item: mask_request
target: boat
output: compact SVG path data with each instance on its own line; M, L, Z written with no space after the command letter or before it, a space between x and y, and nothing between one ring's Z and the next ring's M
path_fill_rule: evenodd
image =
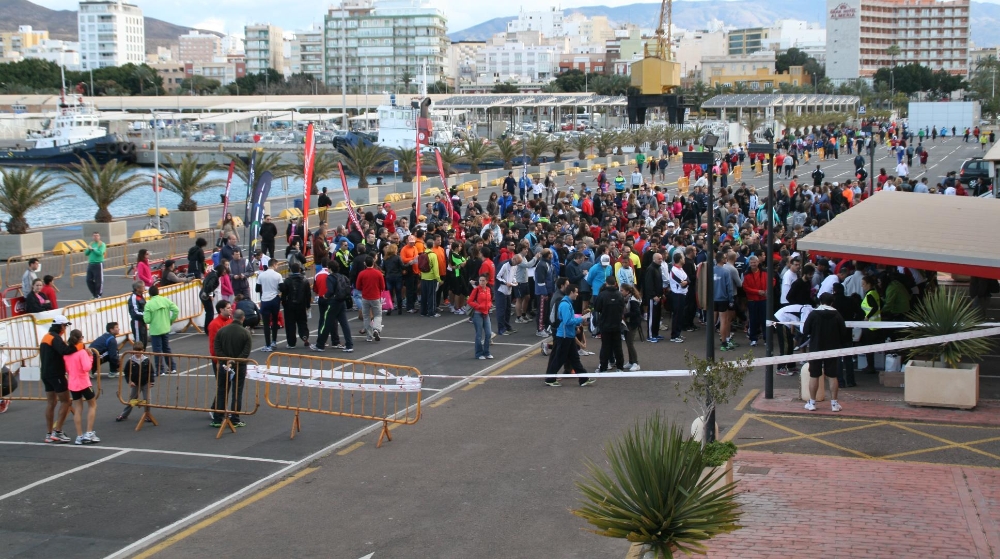
M99 126L99 115L93 104L84 102L82 93L67 95L63 86L60 96L60 102L55 117L43 121L41 130L29 130L24 140L10 140L0 142L0 166L34 166L57 167L71 165L91 156L100 164L114 159L135 163L136 159L136 145L115 134L109 134L107 129Z

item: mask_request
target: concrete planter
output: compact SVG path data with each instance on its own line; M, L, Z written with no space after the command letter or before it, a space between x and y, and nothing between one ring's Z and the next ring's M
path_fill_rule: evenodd
M208 229L210 226L209 210L197 210L195 211L176 211L172 213L169 219L171 223L171 233L180 232L202 230Z
M702 479L712 478L722 474L716 482L712 485L711 490L714 491L721 489L727 485L732 484L734 479L733 474L733 459L731 458L722 466L703 468ZM733 492L731 487L728 493L730 496Z
M83 239L88 243L92 242L92 234L96 232L101 235L101 240L108 245L123 244L128 240L127 221L113 221L108 223L87 222L83 224Z
M979 364L961 364L956 368L937 366L933 362L912 360L905 365L904 401L909 405L966 409L973 409L978 404L979 388Z
M42 232L30 232L23 234L10 234L0 235L0 259L6 260L13 257L24 255L36 255L44 252L44 236Z
M810 398L809 385L810 381L809 370L809 363L806 363L801 366L799 377L800 377L800 398L807 403ZM826 400L826 396L827 382L826 377L821 377L821 382L817 391L816 402L822 402Z

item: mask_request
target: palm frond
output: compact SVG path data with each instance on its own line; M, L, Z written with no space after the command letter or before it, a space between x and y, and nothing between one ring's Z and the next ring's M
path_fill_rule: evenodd
M192 153L186 153L179 162L175 162L168 154L165 169L166 173L161 176L161 187L182 197L177 210L184 211L197 211L197 203L193 199L196 194L207 190L225 185L225 180L216 178L212 180L208 175L217 170L218 165L214 160L200 165Z
M356 145L345 147L345 153L344 166L352 173L359 176L358 188L367 188L369 184L367 179L369 175L379 172L390 157L389 152L376 144L365 144L360 142Z
M101 223L110 223L114 219L108 208L116 201L141 185L147 178L141 175L125 176L129 169L128 165L116 159L111 160L103 164L98 163L93 156L89 156L77 163L70 166L72 172L68 174L64 186L72 184L80 188L98 207L95 217L95 221Z
M9 169L0 167L0 211L10 217L5 224L10 234L22 234L27 232L29 228L26 216L31 211L63 198L61 194L61 185L48 185L51 178L50 173L38 167L32 167Z
M984 321L984 316L981 310L973 306L970 300L954 292L940 289L927 294L920 305L908 314L908 318L919 325L907 329L906 339L915 339L961 333L977 330ZM914 348L909 353L911 359L923 359L934 362L942 362L953 369L964 359L978 361L992 350L997 342L991 338L973 338Z

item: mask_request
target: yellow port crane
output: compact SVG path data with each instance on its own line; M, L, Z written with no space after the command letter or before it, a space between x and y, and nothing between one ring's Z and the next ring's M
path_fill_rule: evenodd
M662 0L658 26L655 31L655 39L646 42L643 59L630 65L631 85L639 89L640 95L659 95L670 93L680 85L680 65L673 60L671 40L672 14L672 0Z

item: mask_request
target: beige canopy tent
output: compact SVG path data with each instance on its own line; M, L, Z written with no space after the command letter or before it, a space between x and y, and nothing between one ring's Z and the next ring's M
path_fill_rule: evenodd
M824 256L846 258L882 264L927 269L969 276L1000 279L1000 246L996 236L997 219L1000 214L1000 199L882 191L838 216L827 224L799 240L796 247Z

